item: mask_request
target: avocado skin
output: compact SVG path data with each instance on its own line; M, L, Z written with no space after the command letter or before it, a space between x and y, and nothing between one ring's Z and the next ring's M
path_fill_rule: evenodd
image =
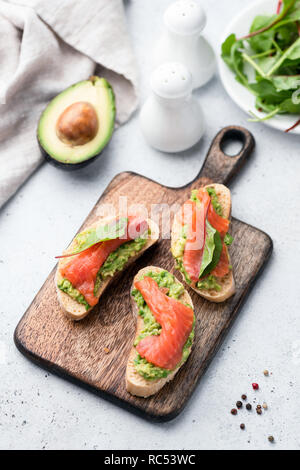
M45 160L53 166L57 168L61 169L65 171L71 171L79 169L85 167L97 159L102 153L102 151L98 154L82 162L78 163L64 163L59 161L55 159L46 152L42 146L39 141L38 137L37 135L38 144L41 152Z
M52 164L51 165L66 171L71 171L82 168L88 165L98 158L102 153L109 143L112 137L116 111L115 101L115 97L113 89L109 82L105 79L102 79L96 76L92 76L88 79L93 83L97 80L104 80L109 96L111 102L112 108L111 107L113 119L111 134L104 146L99 153L90 157L83 161L76 163L65 163L58 160L50 155L44 148L40 141L38 129L39 129L39 124L36 135L39 147L42 155L48 163ZM39 123L43 115L51 102L50 102L42 112L39 119L38 123ZM79 82L72 85L65 90L71 89L83 82Z

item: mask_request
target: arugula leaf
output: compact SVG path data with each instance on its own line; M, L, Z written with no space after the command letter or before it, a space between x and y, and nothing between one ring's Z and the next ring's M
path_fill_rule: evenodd
M233 46L236 42L236 36L235 34L231 34L223 43L221 47L222 51L222 52L221 56L228 66L233 70L234 70L233 57L232 59L231 51Z
M221 56L227 65L235 74L235 79L249 90L256 98L256 108L261 112L266 113L261 117L254 116L250 121L256 122L269 119L277 114L300 114L300 106L292 100L294 91L300 89L300 0L283 0L282 6L277 15L258 15L253 20L248 34L238 40L234 34L227 37L222 46Z
M299 75L287 76L289 75L284 75L272 76L271 81L278 92L285 90L295 90L299 88L300 84L300 73Z
M251 32L246 36L240 39L249 39L259 34L261 34L269 30L277 24L283 19L287 16L288 12L293 8L296 2L296 0L283 0L284 7L283 8L280 14L278 15L272 20L273 17L270 17L270 23L261 28Z
M275 104L283 102L281 101L290 97L290 93L289 92L284 90L280 92L278 92L272 82L268 80L262 80L256 84L252 84L251 87L258 96L263 100L268 103Z
M256 53L268 51L267 50L271 49L273 41L275 36L275 30L271 30L260 34L249 39L249 43L251 47ZM275 19L276 15L272 16L257 16L254 20L250 28L250 33L255 32L265 27L271 23Z
M284 113L295 114L300 114L300 104L296 104L292 102L292 99L287 99L280 104L280 111Z

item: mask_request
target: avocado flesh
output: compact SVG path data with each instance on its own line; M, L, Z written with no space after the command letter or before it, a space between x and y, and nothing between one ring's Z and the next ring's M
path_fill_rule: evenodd
M73 165L80 164L98 155L110 140L114 128L115 112L115 102L113 90L110 85L105 79L97 77L91 77L91 79L83 81L73 85L55 97L49 104L42 114L38 126L38 139L41 146L47 155L57 162L66 165ZM83 101L90 103L94 108L96 112L99 124L99 128L95 137L88 142L82 145L72 146L62 141L58 136L56 130L56 125L59 118L66 108L74 103Z

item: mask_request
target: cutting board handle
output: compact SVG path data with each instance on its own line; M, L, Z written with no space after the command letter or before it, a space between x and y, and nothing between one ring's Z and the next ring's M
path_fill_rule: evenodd
M217 134L212 143L197 179L203 180L203 179L227 185L230 181L238 172L251 155L255 146L255 140L252 134L245 128L237 126L229 126L224 128ZM242 143L242 148L238 154L234 156L230 156L224 153L224 144L229 141L235 140Z

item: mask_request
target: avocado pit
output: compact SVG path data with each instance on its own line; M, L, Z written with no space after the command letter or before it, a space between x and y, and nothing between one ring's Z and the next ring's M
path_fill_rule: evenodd
M87 102L81 101L83 102L76 102L67 107L58 118L56 126L56 132L59 139L66 144L72 146L84 145L94 139L97 134L99 126L98 117L96 112L94 106Z

